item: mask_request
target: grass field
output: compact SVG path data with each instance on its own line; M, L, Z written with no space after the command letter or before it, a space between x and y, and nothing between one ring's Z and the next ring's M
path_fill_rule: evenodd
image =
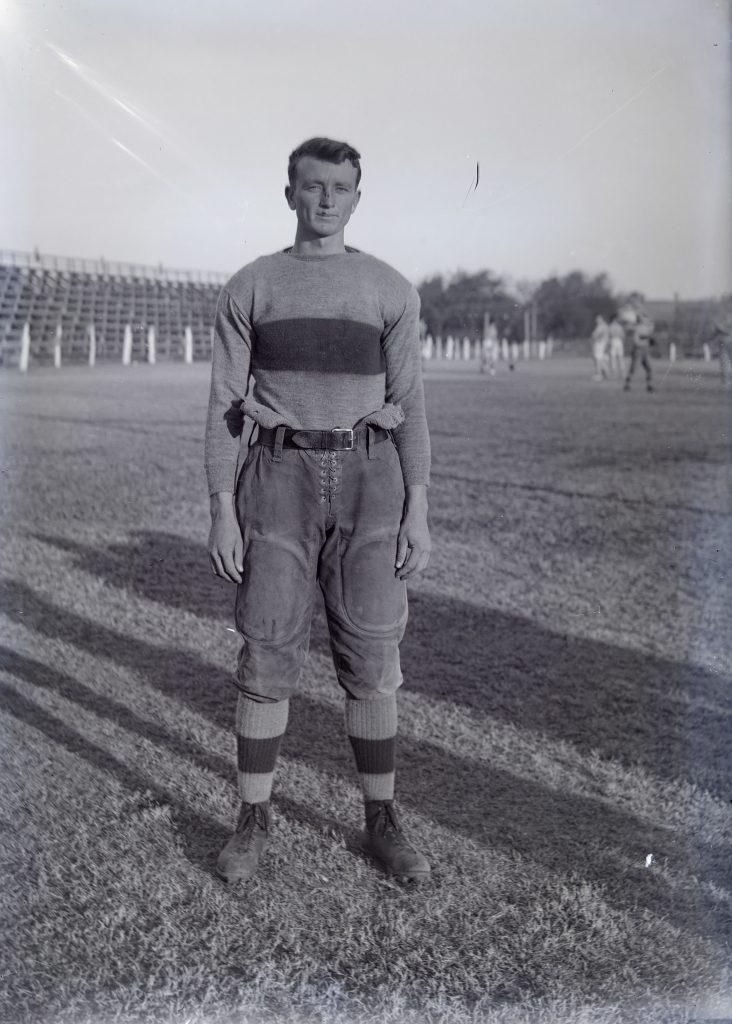
M435 466L430 500L435 555L425 576L410 588L411 623L403 646L399 794L405 824L435 865L433 881L414 891L392 884L353 850L362 812L322 615L315 622L310 661L292 712L276 782L274 839L258 877L247 889L226 889L212 869L236 815L231 672L238 644L231 623L233 589L210 574L205 548L208 512L201 465L208 369L202 365L50 370L2 376L2 627L0 808L2 836L0 1020L13 1022L222 1024L228 1022L583 1024L732 1018L732 988L726 972L732 928L731 814L732 614L732 404L713 375L676 366L653 395L591 383L589 362L566 359L489 377L429 370L426 385Z

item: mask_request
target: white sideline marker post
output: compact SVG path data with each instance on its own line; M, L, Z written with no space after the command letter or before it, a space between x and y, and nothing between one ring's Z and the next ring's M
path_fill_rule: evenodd
M702 347L703 349L703 358L705 362L711 362L711 350L709 344L705 342Z
M193 360L193 337L191 325L185 327L184 336L184 363L188 365L192 364Z
M128 366L131 364L132 346L132 329L130 324L126 324L124 332L122 352L122 366Z
M147 333L147 360L148 364L153 365L156 363L156 343L155 326L149 325Z
M670 363L675 363L677 355L676 344L672 341L669 345L669 359Z
M19 361L19 370L24 373L28 371L30 352L30 326L27 320L22 327Z
M53 360L54 368L59 369L62 363L62 349L61 345L62 341L63 329L62 324L59 322L56 327L53 351Z
M95 366L96 358L96 340L95 327L94 323L90 323L87 328L88 340L88 364L91 368Z

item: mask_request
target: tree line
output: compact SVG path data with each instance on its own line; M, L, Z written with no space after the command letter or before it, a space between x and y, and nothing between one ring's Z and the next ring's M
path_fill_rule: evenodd
M528 309L533 317L533 330L538 337L585 338L591 334L598 314L610 319L626 299L626 295L614 294L606 273L591 277L577 270L563 276L552 276L539 283L525 282L509 285L504 279L488 270L482 270L475 273L459 272L448 278L438 275L426 279L418 287L426 331L434 337L451 335L476 339L482 336L486 313L496 325L499 336L520 341L524 336L524 316Z

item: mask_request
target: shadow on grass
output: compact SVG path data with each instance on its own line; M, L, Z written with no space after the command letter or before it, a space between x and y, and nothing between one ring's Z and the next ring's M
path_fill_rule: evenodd
M131 768L111 753L16 691L11 687L0 683L0 693L3 709L19 720L42 732L53 742L59 744L94 767L108 773L133 793L144 794L150 792L157 803L170 806L174 823L185 840L187 856L196 867L215 877L215 852L223 845L227 837L225 832L214 819L199 815L150 777ZM1 663L4 671L66 695L86 689L79 684L39 663L2 648L0 652ZM140 733L145 736L150 723L145 722ZM94 694L98 710L99 696ZM85 706L90 706L90 701L83 701Z
M230 834L230 829L222 829L213 818L200 815L154 779L136 771L70 726L0 682L3 708L21 720L45 733L53 742L60 743L95 767L111 774L132 792L151 792L156 801L171 806L175 824L186 841L186 856L198 867L215 877L214 863L219 850ZM99 693L67 674L51 668L41 662L0 645L0 667L4 672L60 695L84 708L149 741L179 757L183 757L218 776L227 783L235 784L234 742L232 736L232 757L227 759L178 734L172 734L163 725L138 716L123 704ZM344 830L337 820L283 796L275 796L274 802L283 815L306 826L323 831L335 831L343 836L350 845L355 845L356 830ZM231 696L229 687L220 695L222 708ZM227 725L231 726L231 714L226 714Z
M729 731L732 724L732 681L699 668L599 641L553 632L526 619L444 596L410 592L410 623L402 648L402 664L408 688L479 709L497 719L569 742L585 753L594 752L628 766L638 765L662 778L687 780L723 798L732 791ZM232 620L234 589L212 575L204 547L181 536L143 531L132 542L98 550L67 539L38 536L39 540L73 554L75 566L148 599L204 617ZM312 648L327 653L329 649L323 615L319 613L313 625Z
M672 890L661 875L643 870L643 860L649 849L666 858L672 870L722 882L726 863L719 849L698 849L671 830L655 827L592 797L566 793L475 762L432 744L404 737L400 738L400 790L402 802L455 833L454 853L443 859L443 870L460 869L460 835L468 836L487 847L519 852L547 869L563 874L572 869L581 879L600 884L610 902L627 910L642 906L691 931L717 937L723 928L718 903L704 890L691 886ZM232 726L234 691L220 670L190 652L167 648L127 636L53 604L21 583L7 582L1 594L5 614L42 636L57 637L138 673L147 684L184 703L225 730ZM120 704L31 659L6 651L6 668L36 685L46 686L126 728L232 781L235 773L220 758L138 716ZM338 711L301 694L294 701L292 721L282 752L327 773L352 772L345 739L337 745L332 739L343 734L342 717ZM37 709L44 731L100 767L115 774L134 790L150 788L150 781L117 760L112 755L23 699L23 706L14 710L32 722ZM161 790L173 807L189 845L189 856L208 870L224 836L216 823L196 819L189 809ZM283 813L321 829L344 829L312 808L286 800L278 802ZM491 701L484 696L480 706L493 712ZM462 695L477 703L478 693ZM205 851L202 836L210 843Z

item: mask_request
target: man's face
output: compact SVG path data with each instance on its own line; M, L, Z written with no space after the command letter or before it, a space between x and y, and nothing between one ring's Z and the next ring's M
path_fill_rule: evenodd
M298 160L294 187L287 186L285 193L290 208L296 212L299 228L305 230L310 237L328 237L343 230L360 199L360 192L356 188L357 169L348 161L336 164L305 155Z

